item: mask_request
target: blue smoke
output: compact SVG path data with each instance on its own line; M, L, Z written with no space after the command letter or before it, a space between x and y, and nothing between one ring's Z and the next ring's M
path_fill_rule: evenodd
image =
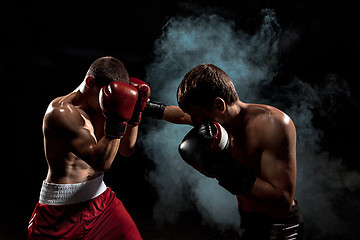
M177 18L172 18L164 28L164 32L160 38L156 40L154 49L155 61L147 67L147 78L154 87L158 87L153 95L176 105L176 89L182 78L192 67L202 63L212 63L223 69L230 77L238 88L237 90L240 96L247 97L252 97L252 93L248 93L248 86L265 79L270 81L274 74L271 70L272 66L272 61L277 49L277 34L275 30L279 28L273 11L268 9L263 11L265 15L263 24L260 29L255 35L251 35L244 32L235 30L235 24L216 15L202 15L199 17Z
M341 160L331 160L328 154L320 151L319 143L321 142L322 132L314 127L312 122L314 106L321 106L324 97L335 92L348 96L350 92L347 84L340 84L336 76L331 74L324 80L324 86L315 88L297 78L290 79L287 86L269 88L277 70L277 53L282 46L289 46L296 36L288 36L289 42L282 38L281 47L278 40L282 30L277 21L273 9L262 10L263 23L258 31L252 35L236 29L233 22L216 15L202 15L195 17L178 17L170 19L164 27L163 34L156 40L154 48L154 60L146 69L147 76L146 80L152 88L152 99L164 102L169 105L176 105L176 90L184 75L193 67L202 63L212 63L223 69L231 78L242 101L262 103L276 106L287 113L293 120L296 126L298 139L297 151L298 173L296 196L302 206L309 232L318 232L312 239L320 239L330 236L341 236L346 240L346 234L340 233L340 227L349 228L360 222L358 220L350 224L337 213L333 204L334 194L345 191L357 192L360 187L360 177L358 172L348 170L341 165ZM204 223L221 228L238 228L240 221L235 197L219 186L216 181L205 177L186 164L178 154L178 145L191 127L172 124L162 121L149 129L148 133L141 140L148 155L154 162L157 168L149 174L149 180L156 188L159 199L154 208L154 218L160 222L175 222L181 213L195 207L202 216ZM356 206L360 201L351 197L348 202ZM263 86L271 89L271 93L262 93ZM325 230L323 226L328 226Z
M193 67L202 63L212 63L223 69L234 82L240 97L254 100L250 86L261 81L270 81L273 75L271 59L276 52L277 41L274 26L278 27L274 12L270 10L264 10L264 22L260 29L254 36L244 32L235 30L235 24L216 15L202 15L198 17L176 18L171 19L164 28L163 34L155 43L154 51L155 57L154 62L147 67L147 80L153 89L152 98L170 104L177 105L176 98L176 90L183 76ZM154 218L160 221L175 221L181 212L195 206L202 216L205 222L223 228L233 227L238 228L240 221L237 206L236 198L219 186L215 180L204 177L189 166L181 159L177 151L178 145L190 127L170 124L163 122L150 131L143 139L144 146L156 165L155 171L151 172L149 178L157 189L159 198L154 210Z

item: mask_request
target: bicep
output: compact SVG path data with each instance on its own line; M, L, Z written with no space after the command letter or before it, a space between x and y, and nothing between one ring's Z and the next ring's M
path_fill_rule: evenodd
M96 144L96 141L87 129L83 128L79 128L79 129L71 135L73 136L69 138L69 143L71 150L75 155L84 160L87 161L91 158L94 152L94 148Z
M70 141L71 150L75 155L89 164L90 166L99 171L103 171L104 172L109 170L119 148L120 139L112 139L105 136L97 142L91 131L87 127L83 127L78 130L74 136Z
M264 180L268 182L275 187L292 195L293 195L295 190L296 176L296 141L295 130L293 125L285 126L283 125L278 128L273 129L266 137L266 141L264 147L261 158L261 174Z
M266 150L262 152L261 165L261 175L263 179L268 182L275 187L283 191L287 191L289 194L293 194L295 190L296 174L296 166L295 157L290 154L288 156L280 155L276 152L270 150Z

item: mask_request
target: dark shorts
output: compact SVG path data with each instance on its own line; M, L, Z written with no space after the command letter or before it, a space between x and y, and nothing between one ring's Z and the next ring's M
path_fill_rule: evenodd
M250 212L240 211L241 218L240 235L240 240L297 240L304 239L304 222L302 214L300 207L295 200L295 204L292 208L289 214L286 218L278 219L271 216L265 213L256 213Z
M65 205L50 205L38 203L35 208L30 221L28 231L28 239L81 239L132 240L138 240L142 239L135 224L123 205L121 201L117 198L115 193L108 187L102 194L95 198L84 202Z

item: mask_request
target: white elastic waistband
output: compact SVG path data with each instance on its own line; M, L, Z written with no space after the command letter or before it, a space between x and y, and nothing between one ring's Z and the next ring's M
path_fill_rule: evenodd
M48 183L44 181L43 182L40 194L39 203L43 204L52 205L62 205L73 204L82 202L87 201L96 197L103 193L107 188L103 180L103 174L98 177L94 179L82 183L70 184L60 184Z

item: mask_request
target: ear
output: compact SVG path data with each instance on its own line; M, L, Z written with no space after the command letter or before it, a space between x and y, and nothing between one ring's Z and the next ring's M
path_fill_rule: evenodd
M85 80L85 85L89 88L93 87L95 84L94 78L91 76L87 76Z
M213 108L213 110L217 111L219 114L223 114L225 112L226 108L226 104L224 100L222 98L218 97L214 99Z

